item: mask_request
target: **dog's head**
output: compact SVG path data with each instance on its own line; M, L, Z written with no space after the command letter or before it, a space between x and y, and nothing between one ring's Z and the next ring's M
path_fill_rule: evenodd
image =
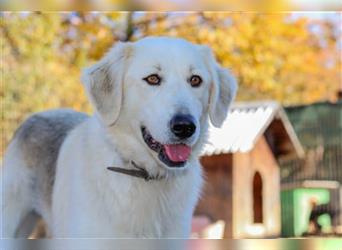
M198 148L200 139L207 127L207 117L209 116L213 126L220 126L226 117L228 108L236 93L237 85L229 71L219 66L209 48L205 46L195 45L181 39L160 37L151 37L132 43L118 43L96 64L85 71L82 78L91 101L104 123L108 126L118 127L130 133L137 140L135 144L139 144L157 161L164 167L170 169L184 167L191 156L194 149Z

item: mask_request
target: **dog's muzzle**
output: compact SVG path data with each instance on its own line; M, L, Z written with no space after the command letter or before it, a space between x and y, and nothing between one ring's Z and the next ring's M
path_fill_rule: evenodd
M167 165L169 167L180 167L184 166L184 165L190 156L191 152L191 147L183 143L173 144L162 144L154 139L147 129L146 127L141 127L142 136L145 142L149 148L157 153L158 153L158 157L160 161Z

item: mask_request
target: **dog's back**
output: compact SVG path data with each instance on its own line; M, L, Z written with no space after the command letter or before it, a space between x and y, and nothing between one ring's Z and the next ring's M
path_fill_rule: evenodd
M3 222L2 221L3 228L2 237L27 236L32 227L28 226L25 232L19 230L20 225L25 221L29 221L29 215L35 212L44 218L47 222L50 220L51 202L51 198L55 174L56 163L61 145L69 132L88 117L87 115L67 109L58 109L35 114L28 118L19 128L16 132L4 156L4 164L2 174L2 191L3 197L1 206Z

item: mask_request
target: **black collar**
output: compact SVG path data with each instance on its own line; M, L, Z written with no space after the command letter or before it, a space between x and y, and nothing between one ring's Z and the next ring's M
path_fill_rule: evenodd
M107 167L107 169L115 172L133 176L136 177L145 179L145 181L156 180L161 180L165 178L165 176L159 176L161 175L154 176L150 175L147 171L147 170L138 166L137 165L134 161L130 161L131 165L136 169L131 169L116 167L110 166L112 167Z

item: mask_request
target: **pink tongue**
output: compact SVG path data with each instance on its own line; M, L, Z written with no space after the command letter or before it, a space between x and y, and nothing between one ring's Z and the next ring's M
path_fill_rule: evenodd
M171 144L169 145L164 145L165 150L166 154L171 161L176 162L183 162L187 160L188 159L191 152L191 147L188 146L183 144Z

